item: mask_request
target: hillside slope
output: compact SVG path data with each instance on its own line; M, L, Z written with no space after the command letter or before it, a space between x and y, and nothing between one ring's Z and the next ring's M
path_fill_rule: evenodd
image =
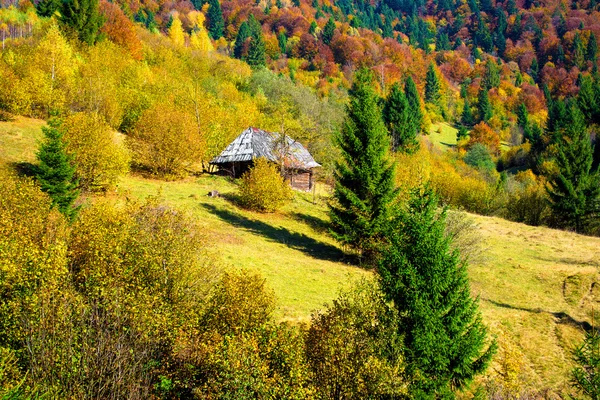
M599 298L600 239L539 227L533 227L511 222L499 218L468 215L476 224L476 235L482 239L483 257L477 257L469 267L473 293L479 297L485 321L497 336L501 346L492 374L502 375L509 369L514 370L520 389L544 387L558 392L566 386L571 365L570 350L582 337L583 328L592 322L592 310ZM159 193L168 205L191 212L204 228L208 241L223 264L236 268L248 268L260 272L275 290L279 300L279 318L296 322L308 322L312 311L320 308L335 297L340 288L346 287L354 280L373 275L353 264L351 259L327 233L326 190L320 185L317 195L298 193L293 203L278 214L264 215L243 210L235 204L236 183L222 177L206 176L171 182L158 181L131 175L121 181L115 193L107 194L119 198L142 198ZM0 163L14 165L33 161L42 121L20 118L13 122L0 123ZM223 195L219 198L207 197L208 190L217 190Z

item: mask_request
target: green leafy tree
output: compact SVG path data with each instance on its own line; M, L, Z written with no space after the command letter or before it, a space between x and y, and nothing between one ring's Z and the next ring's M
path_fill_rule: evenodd
M416 136L418 131L414 125L410 123L411 115L411 111L410 106L403 91L397 83L392 86L384 105L383 112L383 117L392 139L392 149L396 151L400 150L409 153L414 152L419 146Z
M405 81L404 90L405 95L411 111L409 117L410 115L409 123L416 132L420 132L422 123L423 115L421 108L421 102L419 94L415 83L413 79L409 76Z
M555 134L558 144L556 162L558 173L549 177L548 193L553 214L560 227L574 228L576 232L585 233L600 219L600 175L592 170L593 158L593 151L591 141L584 122L584 116L574 103L567 108L567 122L563 131Z
M440 94L441 86L440 81L435 70L434 64L432 62L429 66L426 76L425 93L425 101L432 104L440 106L441 92Z
M246 60L249 65L256 68L261 67L266 65L265 44L262 31L262 28L260 24L252 14L251 14L249 18L248 23L250 31L250 43L248 51L248 55Z
M234 56L239 59L243 59L244 55L244 46L247 39L251 37L251 32L248 24L245 20L240 26L238 30L234 46Z
M488 96L488 91L484 86L480 90L478 97L478 103L479 117L480 121L488 121L492 118L493 114L493 110Z
M330 18L327 23L324 27L322 33L322 39L324 43L328 45L330 44L335 32L336 27L333 18Z
M89 45L93 45L101 36L99 32L105 21L104 17L99 12L99 5L98 0L64 0L60 9L60 21L64 29L71 32L77 36L79 40Z
M66 146L63 140L63 133L60 129L60 121L53 119L48 122L48 126L42 128L45 138L36 156L39 164L35 167L35 174L37 179L41 186L42 191L46 192L52 198L52 204L69 219L73 220L76 215L78 208L73 205L79 194L77 187L78 185L74 178L75 168L72 164L72 157L66 153Z
M583 343L577 348L573 352L574 359L577 365L571 372L572 383L575 388L587 397L594 400L600 399L600 336L595 328L587 332Z
M574 65L581 69L585 61L585 50L580 36L578 31L575 36L573 40L572 57L572 61Z
M336 164L335 177L334 201L330 206L331 227L333 236L342 243L356 249L367 263L373 262L378 246L383 239L385 228L392 214L392 207L397 191L394 187L394 167L388 159L388 137L378 104L378 100L372 84L373 74L367 69L363 68L357 72L353 86L350 92L350 99L347 109L347 115L337 140L342 154L342 160Z
M378 264L378 268L382 290L397 309L402 321L398 328L404 336L406 370L410 383L409 391L416 398L451 398L453 392L466 387L475 376L485 371L496 349L496 342L488 343L487 330L483 324L477 301L471 297L466 266L457 250L453 250L451 238L446 234L446 210L438 211L438 200L430 187L412 194L407 208L401 211L398 220L398 226L392 226L388 235L390 242Z
M209 6L207 11L208 23L208 32L213 40L216 40L223 37L224 29L224 23L222 11L221 6L218 0L209 0L208 2Z
M61 0L40 0L35 6L37 14L43 17L50 17L54 15L59 9L61 5Z

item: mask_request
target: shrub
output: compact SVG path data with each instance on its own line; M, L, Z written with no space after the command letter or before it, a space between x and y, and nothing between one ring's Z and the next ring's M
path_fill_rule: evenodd
M239 190L241 203L246 207L253 210L264 212L273 212L280 208L292 199L293 195L292 190L280 174L276 166L262 157L254 161L254 166L242 176Z
M393 398L406 396L406 383L403 379L404 365L402 354L402 340L396 331L399 321L395 309L388 304L376 284L364 282L353 290L342 294L323 312L318 312L312 316L312 323L306 339L306 349L319 397L324 399Z
M65 133L66 149L72 156L76 165L76 175L79 180L79 184L82 189L91 191L100 190L106 190L114 187L119 177L127 173L129 166L129 155L124 146L119 143L115 133L99 114L81 112L69 116L64 122L61 128Z
M492 153L496 155L500 153L500 138L498 134L493 130L484 122L480 122L479 124L475 125L470 133L470 137L469 146L472 146L477 143L480 143L488 147Z
M506 203L505 214L505 218L513 221L525 223L529 225L537 226L547 221L550 214L550 210L548 201L545 181L543 177L536 177L531 170L518 172L513 179L509 180L507 187L508 198Z
M482 169L488 171L495 169L495 164L492 159L491 155L487 147L480 143L475 143L467 152L464 158L465 163L476 168Z
M204 145L204 137L200 133L192 115L178 109L172 105L164 104L155 104L144 112L128 138L128 144L134 154L136 163L142 168L148 170L153 174L164 177L180 177L184 175L187 168L191 167L194 163L199 163Z

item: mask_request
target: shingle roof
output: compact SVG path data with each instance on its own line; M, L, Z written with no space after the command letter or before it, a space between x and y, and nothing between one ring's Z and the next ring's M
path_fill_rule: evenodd
M313 158L307 150L298 142L286 135L286 145L276 142L281 139L280 133L274 133L251 127L242 132L222 153L211 161L212 164L219 164L235 162L251 161L253 159L263 157L274 162L279 162L283 159L285 166L289 168L302 169L309 169L321 166Z

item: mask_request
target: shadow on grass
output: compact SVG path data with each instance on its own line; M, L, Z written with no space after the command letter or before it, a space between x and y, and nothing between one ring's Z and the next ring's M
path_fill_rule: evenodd
M586 321L579 321L575 319L571 316L564 312L552 312L543 310L539 308L532 309L521 307L519 307L496 301L482 298L482 300L486 301L498 307L511 309L515 310L541 314L544 313L549 314L557 318L559 323L574 326L585 330L586 331L591 331L592 325Z
M439 143L450 148L456 148L457 146L457 144L453 144L444 142L441 142Z
M317 232L322 233L327 233L329 228L329 224L324 220L320 218L311 215L295 212L290 213L290 215L293 219L299 222L304 223L308 225Z
M36 165L33 164L28 162L15 162L10 164L12 165L11 166L19 175L24 176L31 177L35 176L35 171Z
M272 226L261 221L250 219L239 214L225 209L218 208L211 204L201 204L201 206L211 213L233 226L242 228L254 234L259 235L275 242L283 244L290 248L301 251L312 257L323 260L339 262L351 262L354 264L355 260L336 247L316 240L303 234L291 231L285 228Z

